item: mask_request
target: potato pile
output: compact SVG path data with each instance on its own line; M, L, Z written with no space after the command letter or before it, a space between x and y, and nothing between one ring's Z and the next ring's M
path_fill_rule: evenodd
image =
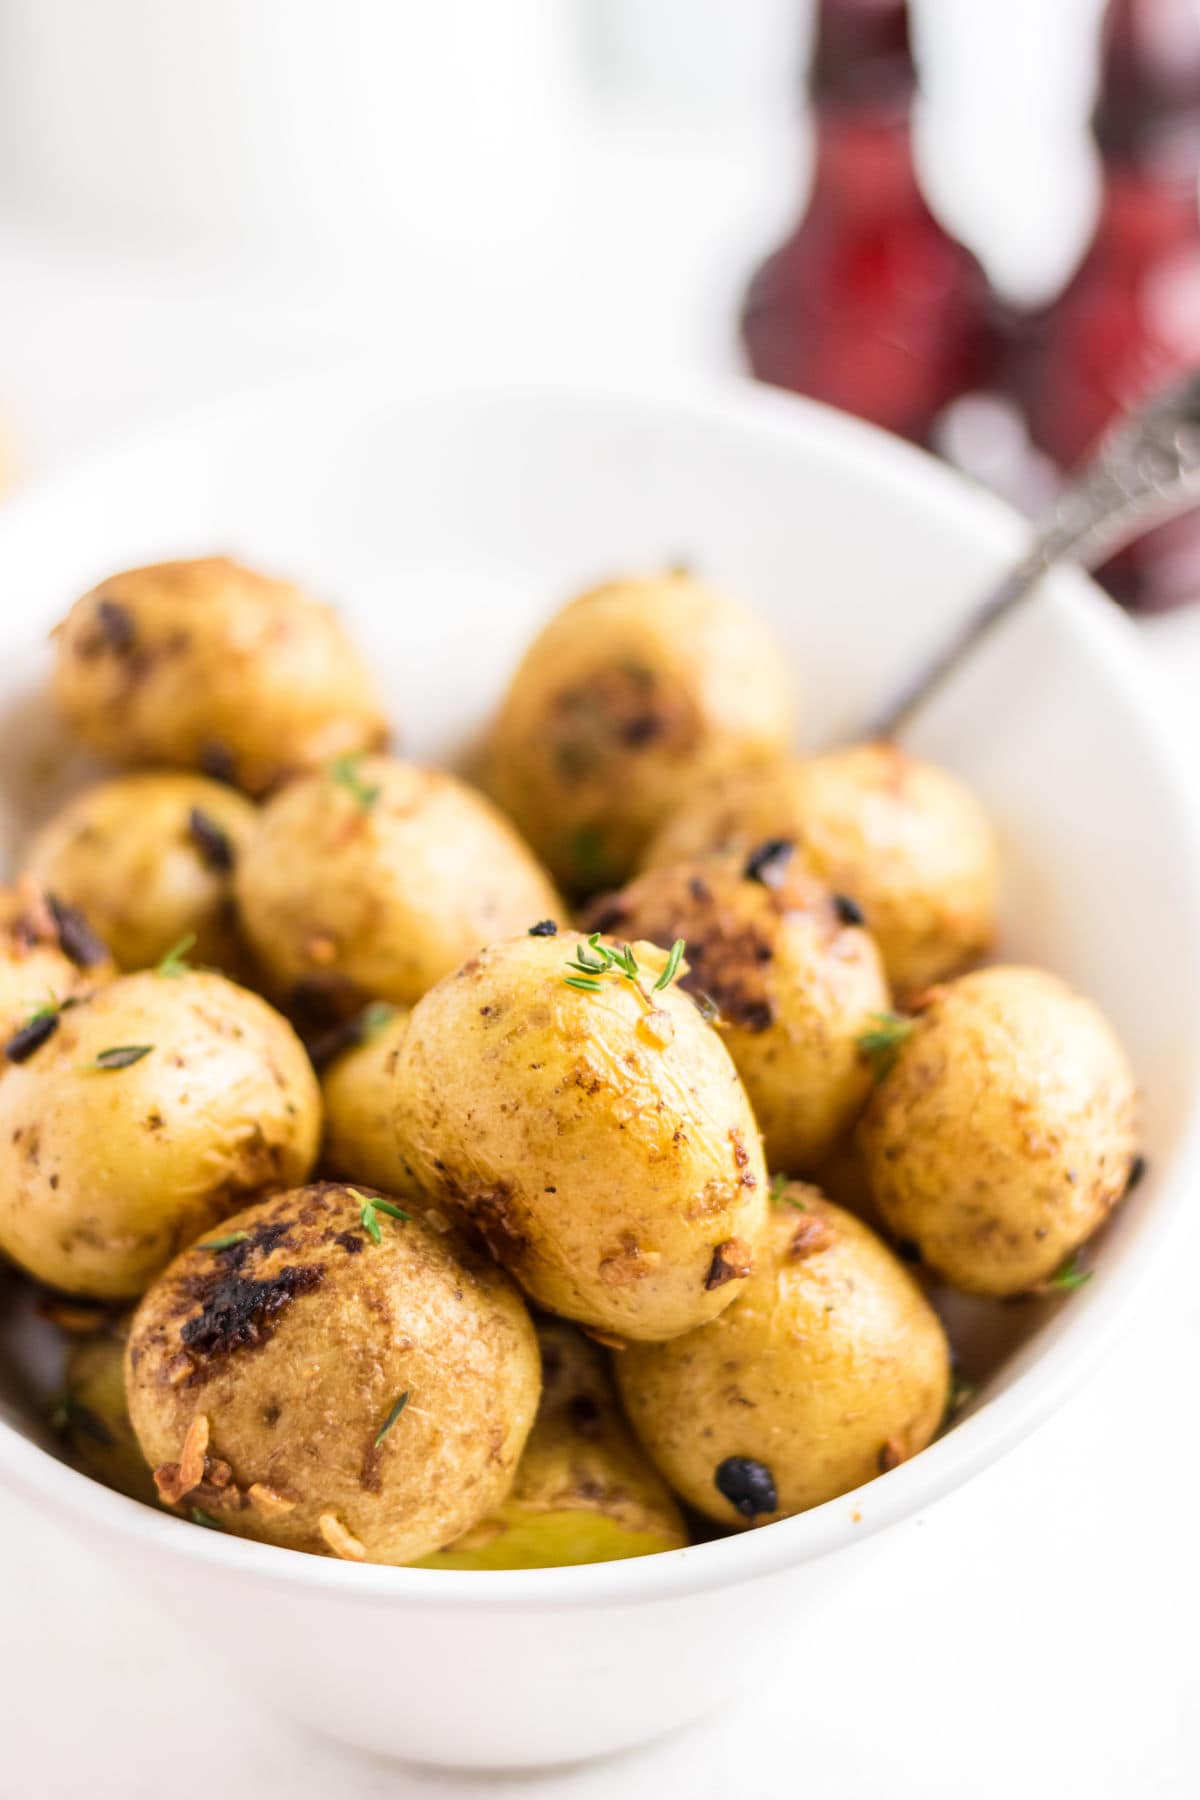
M602 1561L677 1549L699 1532L758 1527L840 1497L924 1450L953 1413L952 1353L937 1308L946 1287L997 1300L1065 1291L1087 1277L1078 1255L1141 1170L1136 1086L1118 1041L1095 1007L1044 970L981 963L996 941L997 848L985 812L956 778L883 743L797 758L786 663L762 621L685 571L614 581L567 604L528 649L482 747L480 788L390 752L380 700L336 613L294 586L217 558L114 575L74 605L57 632L54 694L84 742L124 766L40 825L0 909L0 1252L43 1289L42 1308L72 1335L55 1420L78 1467L115 1489L209 1528L340 1559L480 1571Z

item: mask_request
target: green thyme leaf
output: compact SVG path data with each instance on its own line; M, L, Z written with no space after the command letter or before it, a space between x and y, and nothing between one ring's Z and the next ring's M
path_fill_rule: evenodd
M199 1249L211 1251L222 1251L248 1239L250 1235L248 1231L242 1230L196 1245Z
M189 932L178 940L166 953L157 965L154 972L161 977L175 979L191 971L187 959L188 953L193 949L197 940L195 932Z
M357 1189L347 1189L348 1194L361 1202L360 1223L375 1244L382 1244L382 1233L378 1217L379 1212L407 1223L412 1216L389 1200L381 1198L373 1198L362 1195Z
M98 1070L111 1071L122 1070L138 1062L151 1053L155 1046L148 1045L125 1045L108 1048L97 1055L92 1066Z
M870 1063L877 1081L882 1081L894 1065L901 1046L915 1027L915 1021L893 1012L878 1012L872 1015L875 1024L857 1038L858 1048Z
M410 1392L406 1390L397 1397L384 1422L374 1440L374 1447L378 1448L385 1439L408 1402Z
M1077 1251L1039 1288L1039 1292L1047 1293L1076 1291L1091 1279L1093 1271L1083 1265L1081 1254Z
M387 1002L375 1001L365 1008L359 1019L358 1026L360 1041L368 1041L379 1035L396 1015L396 1008Z
M790 1177L781 1170L771 1177L768 1192L769 1202L774 1205L784 1204L797 1211L804 1212L808 1210L806 1203L788 1194L787 1189L790 1184Z
M344 788L364 810L370 810L377 802L382 792L381 785L365 783L359 773L364 752L350 752L335 758L329 767L330 780Z
M666 965L658 979L654 984L654 991L659 991L667 988L677 975L686 947L685 939L676 939L671 948Z
M191 1520L196 1524L205 1528L219 1530L223 1529L221 1523L211 1514L198 1507L191 1507L189 1514Z
M564 978L567 985L580 991L587 992L601 992L603 983L595 978L569 975Z

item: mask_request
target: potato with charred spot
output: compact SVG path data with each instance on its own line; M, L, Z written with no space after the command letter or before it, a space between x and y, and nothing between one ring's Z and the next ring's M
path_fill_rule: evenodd
M733 600L684 571L618 580L579 596L555 615L534 640L512 680L486 749L486 784L560 881L572 892L593 892L630 874L648 839L683 801L696 781L779 751L790 733L791 709L784 659L764 623Z
M408 1010L377 1003L351 1024L351 1043L332 1058L322 1070L321 1080L325 1127L323 1165L341 1177L365 1183L390 1193L407 1193L414 1185L399 1151L394 1115L395 1064L408 1019Z
M256 809L241 793L201 776L175 773L138 773L100 783L75 797L41 828L28 848L24 866L61 900L81 909L126 971L155 966L171 948L190 936L194 961L236 974L244 961L232 893L232 876L237 857L254 828Z
M1000 1297L1022 1294L1047 1281L1100 1226L1127 1189L1140 1145L1135 1081L1119 1042L1098 1009L1055 976L1032 967L987 968L933 991L907 1035L902 1038L858 1130L874 1198L890 1231L918 1246L923 1260L953 1285L971 1293Z
M313 1167L320 1136L320 1093L308 1058L290 1026L260 998L215 974L189 972L171 978L148 972L120 977L57 1015L54 1028L33 1053L0 1078L0 1248L36 1278L65 1292L105 1300L137 1297L181 1247L215 1226L252 1193L304 1180Z
M632 1345L615 1362L620 1391L633 1426L656 1466L679 1495L706 1516L727 1527L759 1525L809 1509L859 1486L927 1446L946 1412L950 1378L950 1353L940 1322L911 1276L870 1228L808 1187L791 1183L774 1204L754 1275L728 1309L704 1327L660 1345Z
M14 1060L27 1053L25 1029L36 1016L111 979L115 971L107 948L80 913L47 894L28 877L16 887L0 887L0 1049L17 1039L11 1046Z
M635 943L636 981L617 972L582 976L571 965L592 954L583 936L566 932L555 937L529 936L489 946L430 992L413 1010L396 1064L395 1114L402 1155L430 1202L470 1223L534 1298L549 1310L619 1337L661 1339L689 1329L723 1310L747 1279L765 1213L765 1170L754 1116L728 1052L687 995L674 984L658 988L667 960L655 946Z
M219 1239L181 1254L151 1288L135 1316L128 1350L127 1385L131 1418L164 1503L198 1511L236 1535L357 1561L402 1564L440 1548L503 1503L536 1412L541 1378L536 1337L523 1301L508 1277L486 1256L389 1210L374 1192L325 1183L274 1196L229 1220Z
M645 867L656 867L735 847L747 852L770 838L794 842L812 871L835 891L856 903L882 952L889 979L896 990L907 995L962 968L990 947L996 930L997 855L992 828L975 799L954 776L891 745L863 744L808 759L784 759L725 778L696 793L664 826L647 851Z
M65 1363L65 1391L57 1413L75 1465L97 1481L136 1500L151 1503L157 1498L153 1480L129 1418L124 1379L125 1350L132 1314L123 1314L98 1332L72 1340Z
M259 795L298 772L322 766L338 755L379 747L386 741L387 725L371 678L336 612L287 581L272 579L223 557L151 565L113 576L77 601L58 630L54 693L62 714L89 746L125 765L151 764L202 770Z
M742 1079L762 1133L768 1167L793 1173L811 1171L855 1121L871 1092L872 1078L858 1041L877 1014L889 1008L889 992L878 949L851 912L805 869L789 845L768 844L744 858L654 868L594 906L589 922L619 937L644 938L664 948L684 938L688 970L680 985L694 994L707 996L719 1011L722 1039Z
M501 1506L444 1549L419 1560L418 1567L450 1569L502 1569L568 1566L622 1559L681 1548L689 1539L678 1505L637 1444L621 1412L604 1354L567 1323L545 1318L537 1326L543 1369L543 1394L535 1424L520 1461L512 1490Z
M322 994L330 1011L348 1013L375 999L408 1006L480 946L561 913L561 903L547 876L506 819L482 795L447 773L384 757L366 757L294 783L264 806L257 831L238 864L236 888L244 929L277 994Z

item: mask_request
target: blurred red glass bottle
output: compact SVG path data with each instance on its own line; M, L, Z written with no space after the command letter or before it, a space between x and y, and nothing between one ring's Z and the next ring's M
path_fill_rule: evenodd
M985 385L993 362L986 279L976 259L941 227L922 198L914 167L910 126L916 79L909 35L908 6L897 0L820 0L812 88L816 130L815 178L810 203L790 237L753 275L743 307L742 332L752 370L762 379L830 403L929 445L940 413L957 397Z
M1073 279L1052 307L1014 332L1012 384L1034 443L1065 470L1078 463L1113 416L1185 369L1200 367L1200 212L1196 198L1200 164L1200 11L1193 0L1113 0L1105 19L1101 88L1093 124L1105 168L1102 207L1094 240ZM1200 597L1200 523L1190 517L1158 530L1109 564L1101 578L1123 604L1156 610Z

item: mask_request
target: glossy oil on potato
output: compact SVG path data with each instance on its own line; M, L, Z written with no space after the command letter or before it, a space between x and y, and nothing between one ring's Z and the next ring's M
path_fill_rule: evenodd
M746 1527L801 1512L861 1485L927 1446L945 1414L949 1391L950 1355L941 1325L916 1283L890 1250L860 1221L809 1187L791 1184L773 1207L755 1275L725 1313L700 1329L659 1345L631 1345L614 1363L626 1410L645 1448L669 1483L690 1505L725 1527ZM731 1477L744 1460L757 1466L758 1483L738 1485ZM743 1498L735 1505L721 1486Z
M765 624L737 602L684 571L618 580L579 596L551 619L524 654L501 708L486 750L487 784L559 880L571 891L593 891L622 879L632 870L647 840L679 806L697 780L781 750L791 730L791 699L785 661Z
M120 777L97 785L78 795L40 829L26 852L25 868L58 897L83 910L125 971L153 967L174 945L191 936L193 960L236 975L244 959L234 917L232 874L239 854L254 828L255 808L241 793L205 777L180 773L145 773Z
M691 993L708 996L718 1010L722 1039L741 1076L762 1134L769 1168L809 1173L853 1124L869 1096L873 1078L858 1041L891 1000L879 953L868 933L845 915L844 905L809 874L789 847L766 846L723 862L681 864L652 869L594 907L589 922L619 937L644 938L664 948L684 938L689 969L680 984Z
M83 919L64 912L33 880L25 879L15 887L0 887L0 1044L6 1044L39 1010L78 997L113 977L115 970L107 949Z
M264 807L258 829L237 867L237 893L244 929L276 992L321 991L333 1010L352 1011L375 998L408 1006L481 945L561 914L561 903L545 873L507 820L480 794L449 774L385 757L369 757L292 784Z
M647 851L646 867L658 866L733 847L748 850L767 838L794 841L811 870L833 889L856 902L881 949L890 981L898 992L909 993L962 968L989 947L996 932L996 848L990 824L972 795L955 777L890 745L863 744L804 760L785 759L714 782L688 799L662 829Z
M307 1551L382 1563L406 1563L452 1540L505 1499L536 1412L541 1379L536 1338L523 1301L508 1277L487 1258L410 1220L376 1213L377 1243L363 1220L369 1192L324 1182L267 1200L231 1218L214 1248L197 1245L177 1259L148 1292L135 1317L127 1356L130 1416L164 1501L204 1515L232 1533Z
M159 564L114 575L76 602L56 633L55 697L67 722L89 746L123 764L199 768L259 795L296 772L320 766L340 754L380 747L388 732L374 684L337 613L287 581L272 579L222 557Z
M191 972L173 978L147 973L119 977L61 1014L56 1030L28 1060L7 1069L0 1081L0 1248L35 1277L65 1292L103 1299L136 1298L177 1251L264 1187L292 1185L311 1172L320 1137L320 1092L305 1052L289 1025L259 997L214 974Z
M566 932L556 937L524 937L488 947L430 992L414 1009L397 1058L395 1107L402 1154L424 1192L438 1207L469 1220L531 1295L548 1309L620 1337L660 1339L688 1329L719 1313L746 1280L765 1213L765 1169L754 1117L728 1052L687 995L675 985L652 991L666 958L652 945L634 945L648 999L616 974L605 976L598 991L580 991L567 980L584 938Z
M379 1003L365 1011L357 1027L357 1040L331 1060L321 1074L325 1134L323 1162L329 1171L350 1180L362 1182L388 1193L407 1192L414 1185L399 1150L394 1113L395 1065L408 1017L408 1010L389 1008Z
M503 1504L445 1549L420 1560L419 1567L454 1569L502 1569L564 1566L621 1559L676 1549L688 1543L686 1528L677 1503L636 1442L620 1410L604 1352L566 1322L545 1319L537 1327L543 1367L543 1397L510 1494Z
M1021 1294L1047 1280L1097 1229L1126 1191L1138 1150L1138 1106L1134 1080L1122 1048L1100 1011L1055 976L1033 968L994 966L933 991L868 1108L858 1132L872 1191L889 1230L917 1245L924 1260L953 1285L973 1293L1003 1297Z

